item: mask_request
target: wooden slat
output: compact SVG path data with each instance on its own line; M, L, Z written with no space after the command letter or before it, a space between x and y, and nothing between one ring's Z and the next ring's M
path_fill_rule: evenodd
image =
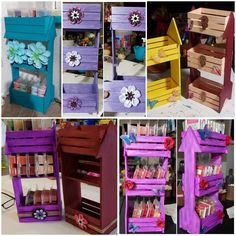
M53 141L52 137L44 137L46 138L42 137L44 138L28 138L22 139L24 138L16 139L11 139L7 140L7 143L8 147L17 146L29 146L46 145L53 145L54 143L54 139Z
M167 137L168 136L137 136L136 141L139 142L155 143L164 143L164 142Z
M9 147L8 149L8 153L14 154L15 152L15 154L20 153L31 153L44 152L42 153L47 152L51 152L55 151L53 147L54 146L29 146L25 147L26 146L22 147Z
M125 145L125 148L128 150L136 149L137 150L166 150L166 147L165 149L164 144L154 144L138 143L132 143L129 145Z
M95 156L97 155L98 150L86 148L75 147L71 146L62 146L62 151L66 153L70 153L82 155Z
M14 138L28 138L32 137L30 138L45 137L50 137L54 136L54 132L53 134L52 130L37 130L35 131L7 131L6 133L6 137L7 139Z
M165 157L170 158L170 151L148 151L144 150L146 151L138 150L127 150L127 156L131 156L136 157L134 156L145 157Z
M97 140L89 139L72 138L68 137L69 138L65 137L63 137L59 139L60 144L62 145L69 146L73 146L89 148L94 148L94 149L98 148L99 142Z

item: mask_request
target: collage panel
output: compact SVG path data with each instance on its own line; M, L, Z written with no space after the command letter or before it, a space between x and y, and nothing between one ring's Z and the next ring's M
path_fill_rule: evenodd
M217 120L198 119L194 120L178 120L178 128L177 137L178 147L177 170L177 189L178 221L178 234L203 234L207 233L214 234L234 234L234 144L234 120Z
M135 233L147 233L158 234L162 233L169 234L176 234L177 215L176 196L176 135L176 120L125 120L121 119L119 128L120 142L120 159L119 157L120 173L120 234Z
M7 234L24 234L36 232L43 234L82 234L86 232L90 234L117 234L117 228L117 139L117 120L90 119L23 119L15 120L10 119L1 121L3 142L2 173L2 233ZM26 222L50 222L54 224L35 224L33 229L29 224L22 224ZM57 227L59 221L61 227Z
M97 117L101 116L103 109L103 52L102 48L104 35L103 28L103 2L76 2L71 3L63 2L63 56L62 60L63 70L63 115L67 117Z
M61 67L60 63L61 47L61 1L40 1L34 2L30 1L22 2L14 2L6 1L2 3L2 85L2 117L61 117L61 107L60 102L61 98Z
M235 103L234 88L234 52L233 48L234 42L234 2L204 2L200 1L196 2L163 2L151 1L147 3L147 20L148 24L147 33L147 105L148 111L146 116L151 117L234 117L235 113L234 108Z
M146 6L145 2L114 2L110 3L106 2L104 4L104 88L104 116L140 116L142 117L146 115L146 75L145 64L146 44L145 39L146 35L145 31L146 25Z

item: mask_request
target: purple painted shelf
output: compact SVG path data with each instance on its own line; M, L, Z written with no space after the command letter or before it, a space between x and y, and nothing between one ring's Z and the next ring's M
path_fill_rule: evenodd
M99 113L99 107L98 76L98 71L99 46L101 23L101 4L65 3L63 5L63 29L67 31L86 32L93 32L95 35L95 46L63 46L63 66L64 70L71 71L77 71L82 72L89 71L93 72L93 82L89 84L80 83L78 84L71 83L73 84L65 83L63 85L63 113ZM78 17L76 21L75 21L70 17L73 11L78 13ZM76 64L70 61L68 63L68 57L72 58L75 56L78 59ZM74 52L74 56L70 54Z
M6 139L5 154L8 155L26 154L49 153L53 156L53 164L54 174L56 182L57 188L57 203L53 204L41 205L35 205L25 206L25 197L23 194L23 190L22 186L21 177L12 177L13 186L16 202L17 212L20 222L34 222L51 221L62 220L62 211L60 190L59 173L58 159L56 149L56 126L49 130L29 131L6 131ZM35 218L33 214L39 209L45 212L46 217L39 218ZM31 178L30 176L26 178ZM42 178L42 176L39 177Z
M125 233L158 232L164 233L165 227L165 211L164 207L165 193L165 187L166 181L165 176L167 171L168 165L168 160L171 156L171 152L169 148L167 150L166 141L168 137L162 136L136 136L136 143L124 144L125 173L125 181L133 182L133 187L130 189L126 189L125 193L126 197L125 214ZM164 178L156 179L158 178L144 179L132 178L133 174L129 172L128 163L128 158L137 157L163 158L163 162L162 167L165 173ZM130 205L129 198L132 197L139 197L137 196L148 197L158 197L160 200L160 217L147 217L135 218L130 215L130 210L134 207Z
M104 81L104 91L107 91L109 95L104 100L104 112L135 112L144 113L146 106L146 88L145 77L141 76L128 76L124 75L122 76L117 74L117 68L118 64L116 58L116 47L115 45L116 31L145 31L145 7L112 7L111 36L112 34L112 62L113 68L112 81ZM120 97L122 94L122 89L128 89L131 94L130 99L131 105L126 106L124 101L120 102ZM136 102L132 102L135 96L138 100ZM133 18L135 18L136 22L132 21ZM139 95L136 97L137 93ZM131 87L128 86L132 86L132 90Z
M182 132L181 136L182 140L179 150L180 152L184 152L184 158L185 166L184 173L182 177L183 186L182 186L184 193L184 207L181 208L179 214L179 224L181 228L192 234L206 233L207 232L217 225L223 222L223 207L219 199L219 190L223 184L223 173L221 173L209 176L196 176L196 158L198 154L206 153L211 155L211 163L214 165L221 165L222 154L227 154L226 139L226 135L215 132L211 132L203 141L198 132L189 127L187 131ZM205 217L201 218L197 213L195 208L198 198L205 196L215 202L215 210Z

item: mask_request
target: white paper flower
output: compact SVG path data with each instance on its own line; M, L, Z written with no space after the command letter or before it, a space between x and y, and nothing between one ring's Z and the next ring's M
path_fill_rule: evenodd
M135 86L131 85L129 85L127 89L127 87L123 87L120 92L122 94L119 97L120 102L123 103L124 107L129 108L133 106L135 106L136 107L140 102L139 98L141 97L141 94L139 90L136 90Z
M39 209L37 209L33 211L33 217L38 220L44 220L47 216L47 212L45 211L41 208Z
M134 23L141 21L140 20L140 18L138 14L133 14L131 17L131 21Z
M70 51L72 52L67 52L66 54L65 61L68 65L69 63L69 66L73 67L78 66L81 62L82 57L78 53L77 51Z

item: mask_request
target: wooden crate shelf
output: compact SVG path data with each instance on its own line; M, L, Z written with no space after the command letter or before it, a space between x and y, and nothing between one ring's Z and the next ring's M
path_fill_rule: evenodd
M59 150L62 162L62 177L64 197L66 217L66 221L76 226L89 233L98 234L103 234L111 232L116 226L116 213L117 215L116 203L117 199L116 172L117 159L116 158L116 140L117 136L116 131L116 126L111 122L107 125L90 126L86 125L82 126L73 126L69 125L58 131L59 143ZM100 203L91 200L83 198L81 195L81 183L85 183L100 188ZM85 218L88 223L83 228L78 222L76 218L80 214Z
M191 26L191 31L194 32L203 34L210 35L217 37L219 37L223 36L229 20L230 13L229 11L225 11L213 9L203 8L200 8L193 10L190 12L188 12L188 22Z
M15 62L11 63L12 77L12 83L9 88L10 100L11 103L17 104L39 112L46 113L51 104L54 99L55 91L54 93L53 77L54 45L54 41L56 37L56 25L60 23L60 17L47 16L45 17L5 17L5 33L4 37L10 41L24 42L26 48L27 48L27 44L40 42L45 45L46 49L51 53L48 59L47 65L42 65L41 68L38 68L33 65L31 65L25 60L20 64ZM24 70L32 74L43 74L46 79L46 94L42 97L33 95L30 93L17 90L13 89L13 85L14 81L20 78L20 70Z
M181 94L181 88L180 57L180 50L181 40L179 34L174 18L172 18L171 22L168 29L166 36L164 36L148 39L147 44L148 49L147 52L147 65L151 66L166 62L170 62L170 77L162 78L156 80L152 82L148 82L147 88L148 108L149 110L166 104L170 102L175 102L180 98ZM149 105L149 102L156 103L152 106Z
M196 69L200 69L202 70L213 74L222 75L224 74L225 60L225 49L223 48L211 46L209 45L199 44L187 51L188 59L188 67L192 67Z
M110 9L112 10L111 25L112 47L112 66L113 68L111 78L112 76L112 81L104 81L104 91L110 94L104 99L104 112L132 112L145 113L146 109L146 88L145 77L141 76L137 76L117 75L117 68L119 64L116 57L116 31L145 31L145 24L146 20L145 11L145 7L122 7L114 6ZM135 90L139 92L138 103L134 105L131 102L131 106L128 107L124 106L124 102L120 102L121 90L123 88L127 88L130 86L134 86ZM139 15L139 19L140 23L133 25L129 19L131 15L138 13Z
M30 155L35 157L35 154L44 153L52 155L53 161L53 174L50 175L22 177L21 176L17 177L15 175L12 179L13 187L16 201L16 205L18 216L20 222L35 222L54 221L62 219L62 211L60 189L59 167L58 163L58 159L56 149L56 128L54 124L53 128L46 130L24 131L6 131L6 142L5 151L6 155L12 156L23 155ZM24 196L22 184L22 179L37 178L47 178L53 175L56 182L56 194L57 202L50 204L39 204L25 205L25 200L26 196ZM45 211L46 217L42 219L36 218L34 216L35 211L39 209ZM34 163L36 162L34 159Z
M63 112L66 113L90 113L90 114L99 112L99 106L98 75L99 44L100 37L101 23L101 4L65 3L63 5L63 29L67 31L80 32L93 32L95 35L95 46L63 46L63 69L67 71L75 71L82 72L89 71L93 72L93 79L92 83L88 84L81 83L77 84L63 83ZM80 64L72 66L66 61L67 54L72 52L76 52L80 57ZM70 20L68 16L71 9L76 9L80 11L81 17L81 22L74 23Z
M188 66L190 67L190 75L187 88L188 90L188 98L189 98L213 109L220 113L225 103L226 99L231 99L232 92L231 69L233 54L234 32L234 17L233 12L204 8L198 8L188 13L188 20L190 35L190 48L187 53ZM197 42L195 33L207 35L222 39L222 43L220 44L209 45ZM201 71L206 72L223 77L223 85L213 82L201 76Z
M184 207L181 208L179 212L179 227L192 234L206 233L207 232L217 225L223 222L223 218L221 216L223 213L223 207L219 200L219 191L223 184L223 179L224 177L222 171L218 174L206 176L196 176L197 171L196 158L199 153L208 153L211 157L211 162L208 164L217 165L222 165L222 154L227 154L226 135L211 131L205 139L201 138L199 131L193 130L190 126L186 131L182 132L181 136L182 140L179 148L179 152L184 152L185 167L185 172L182 176L182 188L184 193ZM197 214L195 207L199 197L203 197L206 196L215 202L214 211L202 218Z

